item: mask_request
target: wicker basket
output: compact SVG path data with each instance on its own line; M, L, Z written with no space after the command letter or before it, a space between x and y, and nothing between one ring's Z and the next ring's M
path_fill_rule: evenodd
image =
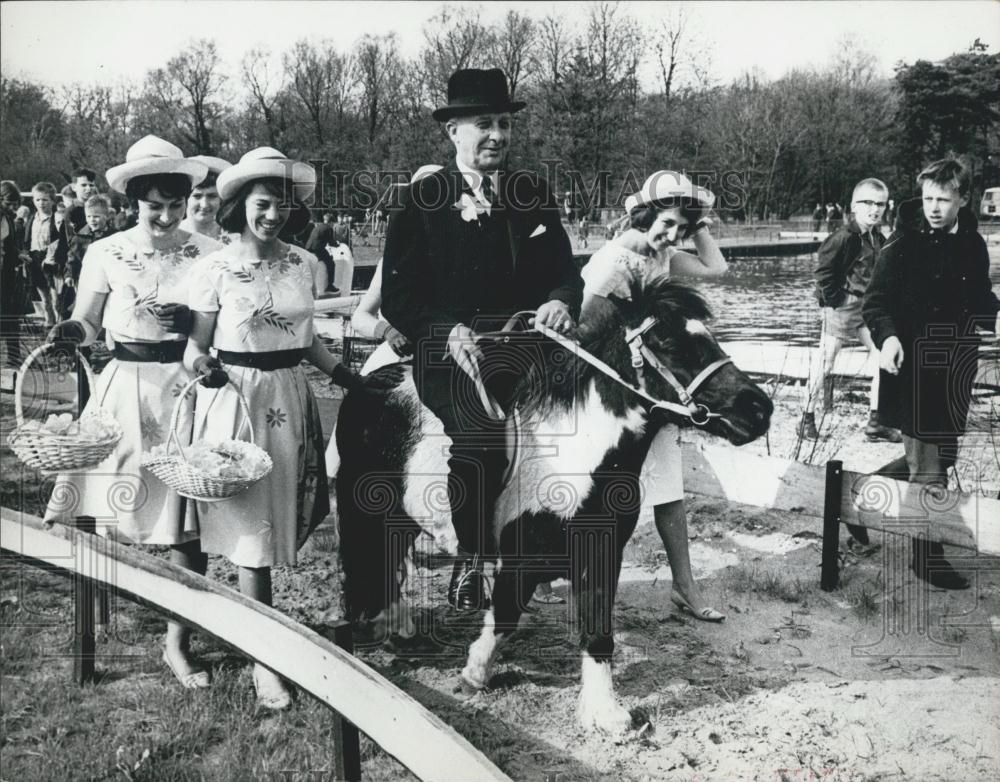
M109 456L123 436L122 428L111 414L99 405L83 414L77 424L90 420L97 421L108 429L108 435L99 439L83 435L79 432L58 434L38 427L33 422L25 423L22 400L24 378L30 365L43 353L56 347L51 343L45 343L34 350L26 357L18 374L15 385L15 412L17 425L8 442L14 454L27 466L41 470L45 474L75 471L92 468ZM96 389L96 380L90 364L83 355L78 353L80 364L85 372L90 389Z
M240 458L253 454L263 462L265 469L261 474L251 478L226 478L210 475L189 462L177 435L176 429L182 404L190 391L201 379L195 378L187 384L175 403L171 418L166 453L161 454L143 453L141 464L167 485L175 490L182 496L199 501L212 502L224 501L244 491L272 471L273 463L269 455L254 443L254 433L247 402L237 386L232 384L237 393L244 419L235 439L224 441L218 444L218 450ZM245 427L249 431L249 441L238 440Z

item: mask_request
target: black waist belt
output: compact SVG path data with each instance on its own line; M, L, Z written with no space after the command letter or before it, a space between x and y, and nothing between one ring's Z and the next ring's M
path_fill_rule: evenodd
M133 362L143 362L174 363L182 360L187 342L185 339L184 340L170 341L144 343L126 342L116 342L114 346L114 357L120 361Z
M265 352L234 352L218 350L218 358L225 364L248 367L268 371L296 367L306 355L306 349L292 349L288 350Z

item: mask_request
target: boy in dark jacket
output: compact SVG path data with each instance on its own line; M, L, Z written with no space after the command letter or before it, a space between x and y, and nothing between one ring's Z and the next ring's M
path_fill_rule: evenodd
M90 196L84 207L85 225L77 231L75 235L70 241L66 269L66 283L76 287L79 281L83 261L86 251L93 242L115 233L111 220L111 200L106 196L98 194Z
M888 202L888 189L882 181L869 177L855 186L852 198L852 211L846 223L828 237L818 249L818 262L814 275L817 296L822 309L822 328L819 348L811 364L806 388L803 417L799 427L800 438L814 440L818 438L814 407L833 368L836 357L847 340L860 341L869 351L869 363L872 376L869 419L865 427L865 434L869 440L901 441L899 433L881 423L878 416L879 378L878 353L861 315L862 301L876 261L885 241L880 229L882 214Z
M881 353L880 411L884 422L901 429L910 482L947 484L946 468L956 462L958 437L964 433L979 356L975 327L996 331L1000 322L1000 303L991 288L987 248L968 205L972 176L960 161L946 159L929 164L917 178L922 198L900 203L896 228L875 267L863 304L863 316ZM944 560L942 545L915 538L912 565L917 576L945 589L965 589L970 583Z

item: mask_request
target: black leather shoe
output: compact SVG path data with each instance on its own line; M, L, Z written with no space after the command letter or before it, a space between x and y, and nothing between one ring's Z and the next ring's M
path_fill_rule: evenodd
M913 557L911 566L916 576L921 579L926 581L936 588L950 590L964 590L970 587L970 581L958 572L953 567L943 556L943 545L918 539L913 541Z
M478 558L469 559L456 561L448 590L448 601L451 606L460 611L484 610L490 608L490 601L487 595L483 576Z

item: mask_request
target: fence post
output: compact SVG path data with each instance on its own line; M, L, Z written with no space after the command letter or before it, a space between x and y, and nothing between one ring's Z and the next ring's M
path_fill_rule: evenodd
M335 720L338 724L334 731L334 779L349 782L359 782L361 778L360 735L357 727L335 712ZM333 643L348 653L353 653L352 625L345 620L333 625Z
M843 466L841 460L830 460L826 466L824 509L824 522L822 548L821 589L828 592L836 589L839 583L838 555L839 551L839 529L841 521L841 501L843 482Z
M79 685L94 682L96 670L95 662L96 648L95 625L95 581L88 577L95 575L96 566L91 551L82 544L81 536L94 534L93 519L89 517L79 517L76 522L81 533L76 536L75 547L78 564L77 573L74 578L74 599L75 609L73 663L73 671L74 681Z

